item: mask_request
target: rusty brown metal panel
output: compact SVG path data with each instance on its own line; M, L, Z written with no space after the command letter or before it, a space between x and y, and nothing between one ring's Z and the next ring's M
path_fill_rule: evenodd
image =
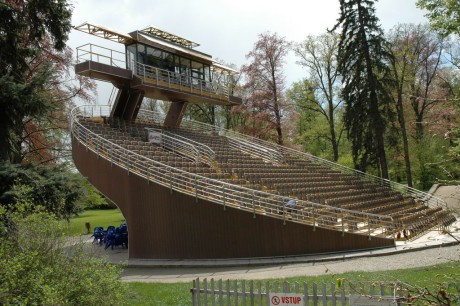
M75 73L81 75L97 79L111 82L115 84L128 84L132 79L132 71L127 69L113 66L93 61L84 61L86 62L79 63L75 65Z
M126 218L129 230L129 259L204 259L263 257L297 255L367 249L390 246L394 246L394 240L376 237L369 240L367 236L347 233L343 236L341 232L318 228L314 231L312 226L289 222L284 225L282 220L260 215L253 219L253 214L233 207L228 207L224 210L223 206L200 199L196 203L194 197L175 192L170 192L169 188L155 184L133 174L129 175L127 171L101 158L73 140L73 157L78 169L97 188L117 204Z
M183 117L186 109L188 105L188 103L183 101L182 101L172 103L171 104L165 119L164 124L165 127L179 127Z

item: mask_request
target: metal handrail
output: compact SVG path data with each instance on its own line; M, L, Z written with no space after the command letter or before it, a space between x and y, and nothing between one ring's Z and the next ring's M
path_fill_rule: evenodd
M212 166L215 159L215 154L213 150L207 146L203 144L199 143L178 135L171 133L162 129L148 127L144 128L148 131L154 131L161 134L162 136L159 144L168 150L184 155L198 163L203 163Z
M254 217L261 214L287 221L311 225L315 229L319 227L345 232L349 232L369 236L379 235L392 237L397 230L392 217L333 207L308 201L298 200L296 206L288 208L285 205L289 199L285 197L206 177L176 168L148 158L113 143L83 126L80 121L81 118L99 116L105 116L107 112L100 107L88 106L80 106L74 108L71 113L71 125L72 137L82 145L104 159L125 169L128 173L132 173L144 178L150 182L154 182L176 191L193 196L196 200L201 199L208 200L221 205L235 207L252 213Z
M178 73L144 64L137 62L133 73L141 78L143 83L159 85L172 89L178 89L183 91L190 92L204 96L210 96L210 94L220 97L224 97L228 98L230 94L229 88L230 84L221 84L204 80L187 75Z
M262 159L270 162L274 164L281 164L284 160L281 154L275 150L270 148L264 147L258 144L252 143L245 140L231 137L227 137L229 145L234 148L243 152L250 153L248 154L254 155Z
M76 48L77 52L77 64L85 61L91 61L108 64L108 65L121 68L126 68L125 53L96 45L90 43L83 45Z
M209 125L204 123L198 122L184 118L184 119L180 125L203 133L212 133L221 135L236 139L243 139L249 142L273 149L275 152L279 152L285 158L289 156L297 158L301 160L309 160L320 165L326 166L338 171L358 177L363 180L371 182L379 186L390 188L390 189L410 196L415 200L425 204L430 207L440 207L447 210L447 205L445 201L439 198L427 193L408 186L353 169L315 156L308 153L301 152L293 149L277 145L277 144L260 139L216 126ZM159 115L151 113L145 117L153 118Z

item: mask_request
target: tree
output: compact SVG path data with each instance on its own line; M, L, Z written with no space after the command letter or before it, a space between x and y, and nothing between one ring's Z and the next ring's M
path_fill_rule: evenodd
M397 25L390 35L392 57L390 62L392 75L396 84L394 92L391 96L396 108L402 137L407 183L409 187L413 187L412 177L412 173L409 150L409 145L404 104L405 93L407 92L407 83L412 79L411 77L414 73L414 64L413 54L414 56L413 44L418 40L410 34L412 26L406 25Z
M72 174L63 166L52 166L36 165L32 163L22 165L5 162L0 164L0 206L8 210L13 209L18 196L14 191L15 184L20 184L28 186L30 191L28 197L34 205L42 207L45 211L58 217L68 220L73 215L81 211L82 208L78 204L83 192L82 187L81 180L76 174Z
M309 69L309 82L311 83L315 98L311 103L304 105L309 109L320 113L328 121L329 135L333 153L333 159L336 163L339 157L339 138L336 134L336 111L340 106L342 102L339 97L340 89L338 86L339 76L337 69L338 36L334 34L325 34L318 36L310 36L301 43L295 46L294 51L300 59L299 64Z
M94 81L88 78L77 75L73 80L70 72L73 67L73 53L71 49L66 46L63 51L57 51L53 49L51 42L48 37L42 40L40 53L28 62L29 70L26 75L26 80L33 78L36 73L43 67L47 65L51 62L52 66L45 80L43 92L42 93L48 101L52 108L45 113L37 116L28 116L23 119L22 135L18 139L18 146L22 149L15 155L14 162L22 162L55 163L61 160L66 159L70 156L68 122L68 114L74 105L73 98L78 97L81 101L88 102L92 101L92 95L95 91L96 86Z
M430 21L431 24L434 29L439 31L442 35L446 36L450 34L460 34L460 2L455 0L417 0L417 6L421 8L429 11L426 15Z
M386 42L376 16L373 1L365 0L340 0L340 16L337 23L332 31L341 26L341 31L338 55L338 70L342 78L343 85L342 94L345 104L345 113L344 120L347 131L348 137L352 142L352 151L355 168L365 172L368 165L378 166L382 177L388 179L388 166L385 149L385 133L388 122L392 122L392 112L387 90L389 83L389 70L388 63L390 56L386 50Z
M251 61L248 65L243 66L242 71L246 77L246 83L242 86L248 93L247 101L252 111L252 116L256 128L264 128L263 124L269 124L268 128L273 127L276 131L277 144L283 145L282 119L283 113L283 108L284 80L283 71L284 59L288 52L290 45L284 37L280 37L276 34L267 33L259 34L259 39L254 45L254 49L245 56Z
M26 1L19 1L7 0L0 3L0 55L0 106L0 161L20 162L21 149L25 118L41 116L52 110L54 106L48 98L46 88L49 84L47 81L53 70L53 63L49 61L39 67L32 75L31 70L31 63L40 55L40 51L44 45L44 39L49 39L52 48L58 51L63 50L71 27L71 7L65 0L47 1L32 0Z

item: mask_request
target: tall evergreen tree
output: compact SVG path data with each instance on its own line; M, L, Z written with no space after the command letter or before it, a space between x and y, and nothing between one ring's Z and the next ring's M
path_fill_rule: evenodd
M352 142L352 151L355 167L364 172L370 164L378 167L383 178L388 178L388 165L385 150L385 131L392 114L390 102L387 91L389 83L389 69L388 64L390 56L387 50L383 32L378 23L378 19L375 15L374 1L368 0L340 0L340 16L337 23L331 31L341 28L338 57L338 70L343 79L343 87L342 94L345 104L345 114L344 121L349 138Z
M54 106L46 95L46 81L52 73L53 64L50 60L32 74L31 62L40 55L43 48L44 39L49 38L54 49L59 51L63 50L71 27L71 7L67 0L44 1L40 0L17 1L8 0L0 2L0 134L0 161L20 162L22 139L24 128L24 118L40 116L52 110Z

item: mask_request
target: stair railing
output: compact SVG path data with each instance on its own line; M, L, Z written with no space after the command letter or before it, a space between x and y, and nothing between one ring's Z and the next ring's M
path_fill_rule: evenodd
M148 141L154 142L168 150L185 156L193 160L198 163L203 163L212 166L214 162L215 158L215 153L210 147L205 145L167 131L163 129L145 127L148 133ZM151 136L159 135L161 137L151 137L157 139L151 139L150 140Z

